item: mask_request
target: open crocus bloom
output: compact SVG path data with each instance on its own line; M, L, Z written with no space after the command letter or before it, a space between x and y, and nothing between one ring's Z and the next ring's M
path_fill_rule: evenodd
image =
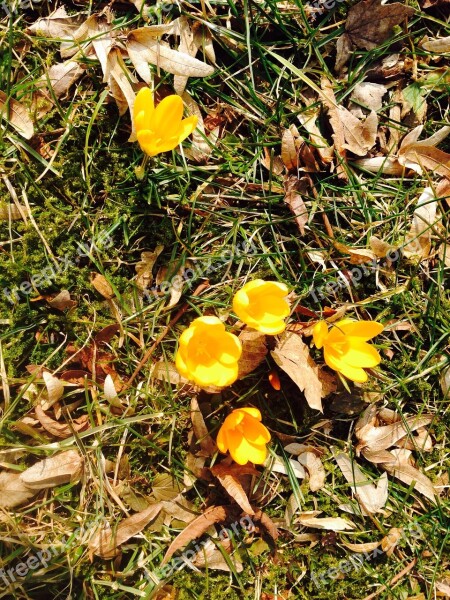
M183 120L183 103L181 97L177 95L166 96L155 109L152 91L147 87L141 89L136 96L133 112L138 141L142 150L149 156L154 156L159 153L172 150L191 134L197 125L198 118L194 115Z
M235 409L231 414L227 416L219 431L217 438L217 445L221 453L229 451L231 456L236 463L244 465L249 461L255 464L261 464L265 462L267 455L267 451L266 444L270 441L271 437L269 432L265 426L261 423L261 414L259 409L249 407L245 408Z
M238 361L242 352L241 341L234 335L225 331L225 325L215 316L205 316L195 319L180 337L178 351L176 357L176 368L181 375L202 387L214 386L223 387L230 385L238 378Z
M381 361L381 357L376 349L366 342L380 333L384 328L380 323L371 321L358 321L350 319L344 319L335 323L329 332L326 321L320 321L313 327L313 340L317 348L324 348L324 358L327 365L350 380L361 383L367 381L368 376L364 369L377 366Z
M288 293L288 289L286 285L282 283L257 279L246 284L235 295L233 299L233 309L239 319L249 326L263 333L271 335L276 335L283 332L286 326L284 319L290 314L290 308L286 297Z

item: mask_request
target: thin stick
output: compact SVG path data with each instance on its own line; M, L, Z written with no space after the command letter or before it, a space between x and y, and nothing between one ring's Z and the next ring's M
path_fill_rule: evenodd
M417 558L411 561L406 567L391 580L388 585L384 585L375 592L364 598L363 600L372 600L380 594L387 589L392 587L396 583L405 575L415 566L417 562Z
M136 368L129 380L125 384L122 389L122 392L129 388L137 376L148 361L157 347L171 329L189 308L189 304L185 303L171 320L146 353ZM199 296L201 293L209 287L209 281L206 281L197 287L192 294L193 297Z

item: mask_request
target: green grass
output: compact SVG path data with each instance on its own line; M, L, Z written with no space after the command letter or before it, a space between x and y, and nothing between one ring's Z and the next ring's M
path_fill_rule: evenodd
M433 174L404 178L364 172L349 161L347 183L326 169L312 176L317 194L307 199L310 218L303 237L283 199L283 180L260 164L266 148L273 160L280 152L281 131L294 123L307 139L297 116L312 106L321 107L314 93L323 74L332 80L338 102L343 102L379 60L399 50L406 65L401 85L413 84L417 76L446 64L426 61L427 53L418 46L423 37L450 36L444 7L422 12L416 2L407 2L417 10L407 30L372 51L356 51L348 64L348 79L337 81L333 68L336 42L350 5L342 2L316 20L308 19L301 3L214 1L207 3L181 3L180 12L211 27L218 66L212 77L188 80L188 90L205 115L221 116L224 133L205 165L193 163L174 151L154 158L141 182L134 176L143 156L137 144L129 144L130 116L119 117L114 101L106 94L99 62L91 58L85 76L36 123L36 138L27 142L3 121L0 133L0 204L11 202L6 177L21 204L28 200L34 220L1 220L0 289L17 287L66 256L72 263L34 291L11 305L0 290L0 366L5 365L1 400L0 447L18 452L2 457L2 467L21 471L59 448L76 447L86 458L86 475L81 483L62 485L43 492L26 506L0 513L0 568L7 570L48 547L58 549L46 569L31 571L13 590L0 587L0 598L166 598L191 599L240 598L361 599L378 590L378 599L435 598L434 581L450 576L447 489L435 507L413 489L390 477L386 515L350 516L357 529L347 534L304 530L295 520L289 530L282 528L275 546L263 532L239 535L235 543L245 569L239 573L185 569L166 582L164 594L151 578L184 523L155 523L127 542L117 560L90 559L88 549L93 523L102 518L113 525L126 516L106 487L101 460L125 457L124 478L136 493L149 498L159 475L169 473L182 485L189 443L190 393L149 377L152 360L173 361L178 337L193 318L204 313L229 317L232 296L247 279L259 277L285 282L297 295L295 302L317 312L350 302L359 318L376 318L389 326L376 341L385 352L380 377L371 379L363 391L375 392L381 403L405 415L432 413L433 452L414 453L419 467L434 481L448 476L449 396L442 393L439 381L450 335L448 267L435 257L418 265L401 256L393 267L370 270L350 293L344 285L317 303L309 292L339 277L338 271L354 267L332 242L366 248L373 234L397 248L403 243L419 195ZM256 371L219 394L199 394L213 436L231 407L250 404L259 407L270 430L322 449L327 478L326 487L312 494L306 481L265 471L261 476L261 508L281 527L290 494L301 499L302 510L323 510L323 516L346 516L338 506L350 502L351 490L333 460L331 446L350 452L358 414L333 409L333 397L324 401L324 417L309 409L295 385L281 374L282 391L272 390L267 377L273 362L269 358ZM125 337L120 348L117 335L106 346L110 362L125 382L147 351L185 302L189 308L169 330L127 392L130 411L119 418L87 389L66 394L65 402L80 401L73 416L89 415L91 429L65 441L17 428L17 423L34 405L25 389L35 381L26 365L43 365L51 371L73 369L69 353L88 345L97 332L118 321L110 305L91 285L90 272L101 273L112 286ZM0 14L0 90L29 106L39 78L59 57L57 41L27 34L26 27L49 10L45 2L10 19ZM153 272L169 263L174 272L189 260L201 274L208 270L209 287L197 298L192 291L205 279L198 276L177 305L167 310L167 296L152 297L141 305L134 280L142 252L152 250L164 245ZM405 527L414 520L426 535L403 540L392 556L382 555L316 589L310 574L326 572L354 554L342 544L378 541L393 527ZM428 105L423 138L449 122L448 85L421 88ZM198 479L186 496L199 513L212 503L229 503L229 496L211 481ZM51 308L40 296L54 293L67 288L78 306L66 313ZM130 4L115 5L117 26L133 28L146 25ZM113 243L76 260L80 246L108 233ZM433 239L433 251L448 239L447 202L440 200L442 222ZM251 248L224 264L222 251L239 245ZM331 144L331 129L323 112L317 123ZM380 112L380 126L387 127L392 121L386 103ZM358 462L376 479L382 472L362 458ZM317 533L314 544L298 541L296 533ZM172 77L162 70L156 84L172 86ZM416 564L393 586L389 584L414 559ZM71 543L63 544L81 525L88 528ZM44 143L53 154L51 161L38 152ZM311 257L313 251L325 260L326 271ZM273 450L281 454L283 445L274 434ZM408 322L413 328L396 331L397 322ZM395 123L404 135L412 126ZM438 147L450 153L448 138ZM91 13L99 9L101 3L90 2ZM317 425L325 417L331 429ZM292 322L305 319L293 312ZM150 13L150 24L159 20Z

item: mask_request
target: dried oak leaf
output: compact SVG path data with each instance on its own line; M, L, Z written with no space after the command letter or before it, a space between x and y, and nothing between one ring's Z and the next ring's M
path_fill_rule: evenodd
M380 0L363 0L350 9L347 18L345 26L345 35L356 47L371 50L377 47L392 35L393 27L402 23L405 19L414 14L414 9L398 2L390 4L382 5Z

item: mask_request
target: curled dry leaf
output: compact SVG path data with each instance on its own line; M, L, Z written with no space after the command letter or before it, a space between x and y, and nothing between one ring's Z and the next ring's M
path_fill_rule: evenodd
M319 378L319 369L310 356L308 347L297 334L290 332L286 332L280 336L275 350L271 351L271 354L276 363L292 380L304 394L307 402L311 408L318 410L322 412L322 384Z
M386 536L382 538L381 544L381 549L385 552L389 558L394 551L398 543L402 538L403 533L403 529L399 528L391 528Z
M20 474L20 478L23 483L30 488L41 490L39 489L49 488L71 482L75 482L79 480L83 473L83 467L84 461L77 451L70 450L38 462Z
M44 296L45 300L46 300L50 307L62 311L69 310L77 305L77 302L71 299L70 294L68 290L61 290L58 294L54 295Z
M204 77L213 74L214 68L188 54L171 49L169 46L156 40L153 32L149 32L149 28L143 27L131 31L128 36L126 45L129 56L136 70L140 76L147 84L151 84L151 72L149 67L149 63L157 65L160 68L172 74L187 77Z
M431 244L432 228L436 223L437 200L431 187L427 187L418 199L417 206L413 215L413 222L410 230L407 234L403 251L404 255L408 258L412 258L423 259L429 256L431 249Z
M337 104L332 84L330 80L323 76L321 83L321 88L323 92L322 99L324 105L328 112L331 127L333 131L332 137L334 142L334 148L335 152L338 156L339 161L337 167L338 178L347 180L348 178L342 164L346 162L346 156L344 127L339 114L339 108Z
M299 521L303 526L312 528L335 531L341 531L354 529L355 525L349 521L340 517L319 517L313 516L318 513L312 512L313 513L303 512L298 517Z
M0 91L0 117L5 120L21 135L26 139L32 138L34 134L34 126L27 109L23 104L12 98L10 98L2 91Z
M211 472L215 475L221 484L227 492L243 510L246 513L250 515L254 515L254 511L242 486L238 478L237 479L232 472L228 474L226 468L221 465L216 466L211 468Z
M353 153L359 156L365 156L374 145L376 140L378 127L378 117L375 111L371 111L364 121L355 117L350 111L339 105L337 114L342 123L345 142L342 147L349 150Z
M242 353L238 365L238 378L241 379L250 373L263 363L268 352L266 344L266 336L260 332L248 329L246 329L241 332L239 336L242 346Z
M169 547L162 561L161 566L168 562L176 551L180 549L193 540L196 539L202 535L214 524L224 522L228 515L227 507L221 506L211 506L202 514L189 524L174 540Z
M381 465L384 469L394 477L409 486L413 484L415 490L422 494L432 502L436 504L436 490L428 477L422 473L414 466L410 463L411 452L403 449L394 449L389 452L394 459Z
M90 541L88 546L91 556L96 555L104 559L113 559L120 551L119 547L135 535L139 533L152 521L158 516L163 506L160 502L150 506L146 509L123 520L116 526L111 527L109 523L96 531Z
M221 551L213 540L209 539L204 543L199 551L194 556L191 561L193 565L199 568L205 568L214 570L218 570L226 572L230 572L231 570ZM239 573L243 571L243 565L237 553L232 554L232 547L231 540L225 539L220 542L223 551L227 552L235 570Z
M62 6L50 14L48 17L40 18L27 29L27 33L32 33L44 37L62 39L67 38L71 38L80 25L80 16L68 15L65 8Z
M342 542L342 545L352 551L359 553L372 552L379 546L381 542L377 542L359 543L361 544L356 543Z
M87 429L89 425L89 419L88 415L84 415L74 420L70 425L65 423L60 423L47 415L44 411L41 406L37 405L35 408L35 414L44 429L49 433L55 437L62 439L70 437L75 431L77 432L82 431Z
M351 102L349 108L350 112L356 117L361 118L364 116L362 108L370 111L379 111L382 107L382 99L388 91L387 87L381 84L368 82L363 82L356 85L354 88L350 98ZM364 105L361 109L360 105Z
M350 264L361 264L376 261L377 257L375 252L371 249L363 248L353 248L339 242L334 242L334 247L339 251L350 255Z
M305 235L305 226L308 222L308 211L302 196L307 196L311 186L311 181L309 177L303 177L299 179L294 175L288 176L284 179L284 185L285 193L284 200L294 215L298 227L301 235Z
M335 459L345 478L351 486L351 488L364 512L373 514L381 512L387 501L388 497L388 479L386 473L383 474L376 485L363 474L356 462L351 460L349 456L344 453L339 453Z
M38 493L38 489L32 489L23 482L21 478L21 474L17 473L2 471L4 472L0 472L0 508L13 508L23 504L33 497Z
M320 459L314 452L304 452L297 456L297 459L300 464L305 467L309 475L309 487L312 492L316 491L324 487L326 475L324 467Z
M437 53L437 54L444 53L450 53L450 37L446 37L444 38L428 38L423 42L421 44L422 48L430 52Z
M267 467L270 472L274 472L283 474L287 475L291 472L299 479L305 479L306 473L304 467L298 463L299 462L293 459L288 459L288 463L279 456L270 456L265 460L264 466Z
M105 80L110 83L110 87L115 91L115 95L119 94L119 101L117 101L119 109L119 114L123 114L126 110L125 101L132 116L135 98L135 93L130 82L136 83L136 80L125 64L121 51L118 47L112 47L107 56L105 75ZM136 141L135 120L131 118L132 130L128 142ZM114 81L114 87L111 86Z
M425 140L418 141L424 125L419 125L407 134L402 141L398 154L398 162L402 165L415 171L421 175L424 169L434 172L450 179L450 154L444 152L434 147L445 139L450 133L450 126L444 126L434 134Z
M100 295L109 300L114 297L114 293L113 289L110 284L104 276L100 274L96 273L91 273L90 281L92 285Z
M332 148L328 144L317 125L316 122L319 117L319 110L309 109L297 115L300 122L309 134L311 142L314 145L315 149L323 163L328 164L332 162L334 153Z
M359 421L355 430L358 441L357 451L368 449L368 450L375 451L385 450L395 445L402 438L410 434L414 431L427 425L432 421L432 415L413 416L405 418L401 421L395 422L391 424L379 427L374 425L376 416L376 408L374 413L374 407L368 407Z
M155 262L165 247L159 244L154 251L145 251L141 253L141 260L136 264L135 269L137 274L136 277L136 285L141 290L146 290L151 284L153 280L153 276L152 272Z
M41 408L45 411L49 409L54 404L60 400L63 395L64 391L64 383L58 378L46 371L42 374L47 391L47 399L41 402Z
M191 117L193 115L197 116L197 125L191 135L192 139L192 143L190 147L184 149L184 152L187 157L199 163L205 163L211 154L219 135L220 127L218 126L211 131L208 137L206 137L207 132L199 105L185 90L181 96Z

